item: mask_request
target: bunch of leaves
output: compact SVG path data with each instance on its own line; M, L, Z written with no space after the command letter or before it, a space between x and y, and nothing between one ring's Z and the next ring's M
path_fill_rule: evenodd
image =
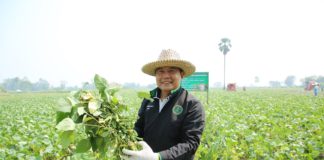
M95 75L94 79L96 90L92 91L80 90L71 97L66 98L68 105L59 107L57 113L57 123L56 128L60 131L59 138L63 148L69 150L71 156L75 153L81 153L88 152L91 148L96 158L105 159L121 159L122 149L125 148L135 150L139 149L135 142L139 140L136 133L133 129L131 119L127 117L127 107L115 94L118 90L118 88L110 88L107 81L102 77Z
M152 97L151 99L151 96L149 92L142 91L138 91L140 92L137 92L137 96L142 99L146 99L152 102L153 101L154 101Z

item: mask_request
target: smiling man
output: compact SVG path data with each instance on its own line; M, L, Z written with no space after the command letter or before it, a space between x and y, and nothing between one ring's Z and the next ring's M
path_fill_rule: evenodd
M149 92L154 101L151 101L144 99L138 113L139 117L135 124L135 129L140 137L144 140L138 143L142 145L143 150L139 151L135 151L124 149L123 152L126 156L126 159L137 160L167 160L171 159L186 160L193 160L196 151L199 145L205 123L205 114L201 103L185 89L181 87L181 79L195 72L195 66L191 63L181 59L179 54L173 50L170 49L166 50L162 50L158 60L154 61L143 66L142 71L147 74L156 77L157 88Z

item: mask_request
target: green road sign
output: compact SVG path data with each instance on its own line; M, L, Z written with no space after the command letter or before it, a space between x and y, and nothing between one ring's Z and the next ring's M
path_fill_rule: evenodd
M182 79L181 86L186 89L190 91L208 91L209 83L209 73L207 72L196 72L190 76L186 77L187 78Z

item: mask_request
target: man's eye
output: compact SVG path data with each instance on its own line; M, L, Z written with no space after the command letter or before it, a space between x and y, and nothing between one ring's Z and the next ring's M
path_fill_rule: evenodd
M163 71L157 71L157 74L163 74Z
M173 69L168 71L171 73L175 73L177 71Z

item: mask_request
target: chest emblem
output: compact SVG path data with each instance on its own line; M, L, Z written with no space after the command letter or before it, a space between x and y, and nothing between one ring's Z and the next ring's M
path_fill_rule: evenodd
M154 105L150 104L146 107L146 111L147 111L154 107Z
M173 114L178 115L180 115L183 111L183 107L179 105L175 105L172 110Z

